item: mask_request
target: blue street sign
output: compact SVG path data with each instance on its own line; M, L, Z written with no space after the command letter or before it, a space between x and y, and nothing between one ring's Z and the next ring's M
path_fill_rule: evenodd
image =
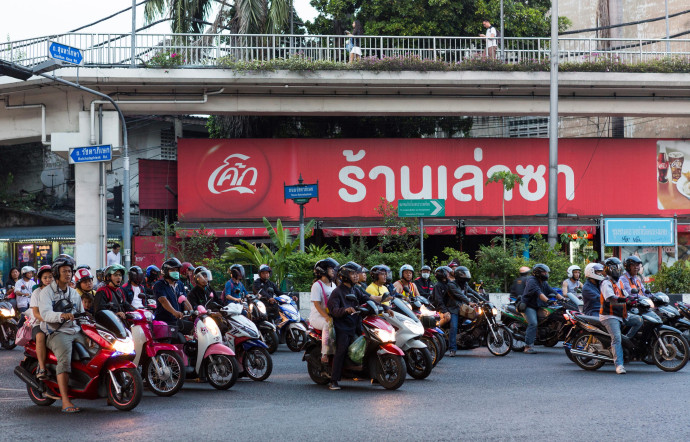
M112 160L112 145L99 145L97 146L91 146L71 148L69 150L69 163L74 164L92 162L104 162Z
M296 185L288 185L284 186L284 199L301 199L318 198L318 184L300 184Z
M81 50L55 42L50 42L49 49L50 57L54 59L72 64L79 65L83 64L83 56Z
M605 219L605 244L608 246L670 246L675 244L675 232L674 219L670 218L654 218L650 219L628 218L622 218L618 219Z

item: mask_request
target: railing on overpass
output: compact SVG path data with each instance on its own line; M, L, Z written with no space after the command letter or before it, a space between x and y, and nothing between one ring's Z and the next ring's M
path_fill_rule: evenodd
M156 58L168 57L168 63L188 67L214 67L222 60L237 61L266 61L289 58L296 55L319 61L348 62L348 52L346 47L349 37L337 35L300 35L224 34L136 34L135 64L156 64ZM30 67L48 59L48 48L51 41L82 49L85 66L123 67L131 64L131 34L96 34L70 33L4 43L0 44L0 59ZM670 57L690 58L690 39L649 39L559 38L559 56L561 61L578 63L606 59L627 63L635 63ZM424 59L455 63L476 57L486 56L486 39L477 37L411 37L389 36L360 36L362 56L375 58L415 56ZM503 58L500 52L496 55L507 63L548 60L550 53L550 38L523 38L505 37ZM175 64L169 59L175 53Z

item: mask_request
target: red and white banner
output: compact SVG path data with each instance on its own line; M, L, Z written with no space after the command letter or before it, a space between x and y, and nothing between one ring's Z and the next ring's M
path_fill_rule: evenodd
M523 235L528 234L532 235L537 234L548 235L548 228L546 225L540 226L515 226L507 225L504 232L509 235ZM503 234L503 226L467 226L465 230L465 235L490 235ZM596 231L596 226L558 226L558 234L567 233L575 234L580 231L584 231L591 235Z
M495 171L508 170L521 176L524 184L504 194L506 216L531 216L548 213L548 139L346 139L342 140L284 139L244 139L240 140L182 139L178 143L179 217L182 222L271 219L297 220L299 215L298 205L283 199L283 184L296 184L301 173L305 183L319 183L319 201L313 200L305 206L307 218L381 218L375 211L382 199L395 203L399 199L446 199L446 218L501 216L501 184L484 184ZM671 179L661 182L657 167L657 139L561 139L559 143L558 190L559 212L586 217L621 215L668 215L690 213L690 200L679 193ZM672 207L661 197L674 197Z

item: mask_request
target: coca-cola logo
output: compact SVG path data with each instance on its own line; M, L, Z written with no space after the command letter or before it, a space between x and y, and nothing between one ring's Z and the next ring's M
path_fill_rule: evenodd
M265 197L270 186L271 172L269 164L264 153L258 148L244 148L240 151L230 151L220 148L211 148L203 158L198 168L199 174L197 184L198 194L206 205L218 211L228 214L236 214L245 212L257 206Z

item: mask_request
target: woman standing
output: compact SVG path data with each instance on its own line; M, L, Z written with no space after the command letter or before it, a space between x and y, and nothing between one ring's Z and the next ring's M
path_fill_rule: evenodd
M346 35L350 36L350 42L352 46L350 51L349 60L350 63L354 61L355 59L359 59L362 55L360 38L358 36L363 35L363 27L359 19L352 22L353 32L346 31Z

